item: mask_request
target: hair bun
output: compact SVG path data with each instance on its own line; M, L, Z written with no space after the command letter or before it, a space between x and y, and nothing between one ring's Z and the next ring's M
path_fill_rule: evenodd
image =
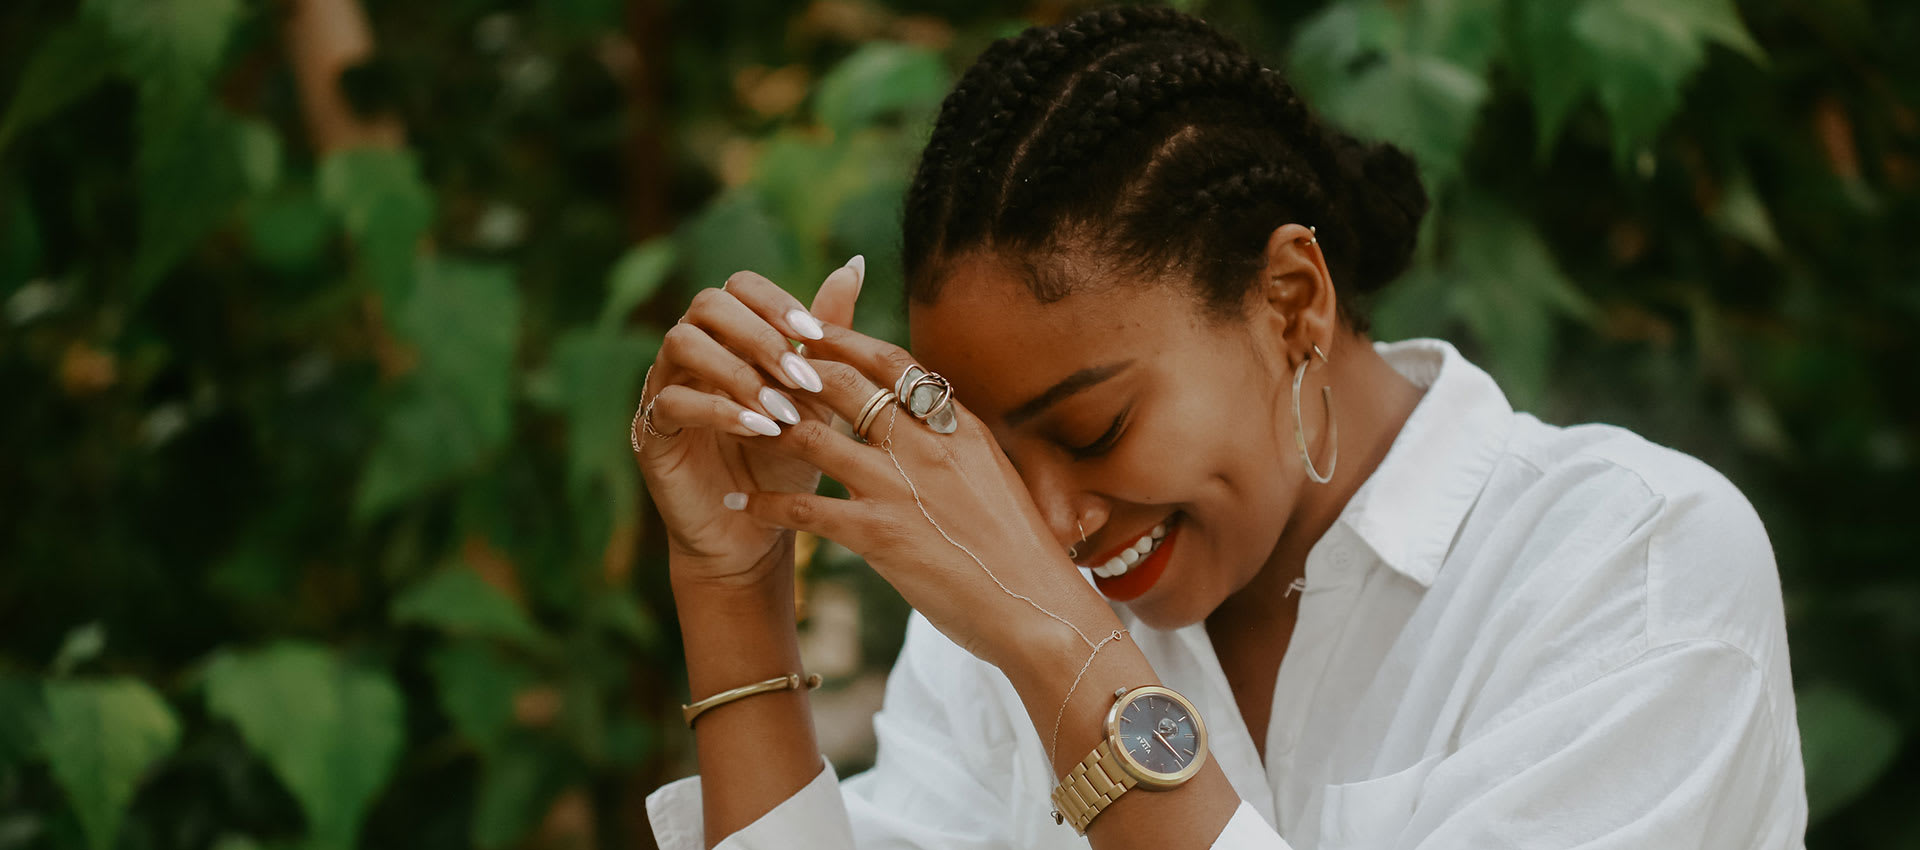
M1336 143L1347 182L1349 219L1346 223L1356 238L1354 289L1363 292L1375 292L1399 276L1410 263L1422 221L1429 208L1429 200L1415 161L1404 151L1388 143L1367 144L1343 135Z

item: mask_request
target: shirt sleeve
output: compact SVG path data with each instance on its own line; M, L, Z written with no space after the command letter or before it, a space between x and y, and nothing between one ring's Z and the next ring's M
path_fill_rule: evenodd
M1792 718L1776 716L1762 669L1745 652L1716 640L1690 640L1657 647L1612 671L1478 735L1435 764L1411 794L1394 794L1388 781L1378 794L1353 794L1329 809L1321 834L1328 847L1372 847L1411 850L1506 846L1603 850L1660 847L1748 850L1799 847L1805 824L1804 786Z
M813 848L837 850L854 847L845 806L841 803L838 779L830 763L823 760L822 770L802 789L753 822L718 845L726 850L787 850L791 848ZM646 798L647 813L660 850L706 850L700 776L693 776L665 785Z
M745 828L720 842L715 850L845 850L880 847L931 850L1001 850L1023 844L1009 815L1011 794L1032 780L1018 751L1023 741L1001 704L1010 690L1002 675L941 636L922 616L913 614L900 657L889 674L883 707L874 719L878 748L874 767L841 783L829 763L811 783ZM668 784L648 797L648 813L661 850L704 850L699 777Z

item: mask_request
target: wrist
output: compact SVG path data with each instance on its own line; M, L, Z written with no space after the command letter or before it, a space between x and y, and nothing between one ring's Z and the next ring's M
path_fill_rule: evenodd
M700 699L717 692L788 673L801 673L796 624L796 608L792 585L792 544L782 543L767 557L782 559L785 564L770 567L768 579L755 582L717 581L675 573L671 579L685 653L691 698Z

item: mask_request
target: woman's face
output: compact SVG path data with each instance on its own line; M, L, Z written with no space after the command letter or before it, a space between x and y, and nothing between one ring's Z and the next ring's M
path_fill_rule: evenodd
M1074 560L1084 567L1100 567L1144 539L1146 552L1117 576L1095 578L1096 588L1154 627L1173 628L1201 621L1258 574L1274 551L1302 481L1287 403L1290 375L1272 324L1256 316L1219 322L1202 314L1197 297L1181 285L1127 284L1076 293L1051 304L1040 304L1016 277L988 260L958 265L934 304L914 304L909 312L913 354L922 364L950 379L961 402L984 421L1022 477L1050 528L1069 542L1088 535Z

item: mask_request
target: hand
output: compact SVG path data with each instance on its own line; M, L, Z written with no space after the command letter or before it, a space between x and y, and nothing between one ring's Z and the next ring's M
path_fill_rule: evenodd
M762 276L749 271L736 273L721 287L700 291L679 323L668 330L642 393L643 402L652 401L651 424L669 438L648 435L638 422L640 448L636 459L666 526L676 579L749 586L765 579L770 559L783 533L722 507L723 494L739 491L813 493L820 475L816 468L770 449L770 436L807 422L825 428L832 411L818 399L819 376L787 341L818 339L822 325L850 326L864 271L864 261L857 257L825 279L808 313L795 298Z
M858 553L941 631L977 656L1002 667L1033 648L1038 634L1079 642L1072 632L1097 640L1119 624L1066 556L1067 546L1050 531L1018 475L985 426L956 399L957 432L939 435L900 405L889 405L869 428L870 446L815 422L806 422L767 442L773 449L824 471L847 487L852 498L843 500L802 492L749 492L743 512L771 525L814 532ZM851 422L881 385L890 388L913 360L899 348L842 328L828 328L823 339L808 345L825 384L819 398ZM890 438L893 458L879 446ZM955 542L980 558L976 564Z

